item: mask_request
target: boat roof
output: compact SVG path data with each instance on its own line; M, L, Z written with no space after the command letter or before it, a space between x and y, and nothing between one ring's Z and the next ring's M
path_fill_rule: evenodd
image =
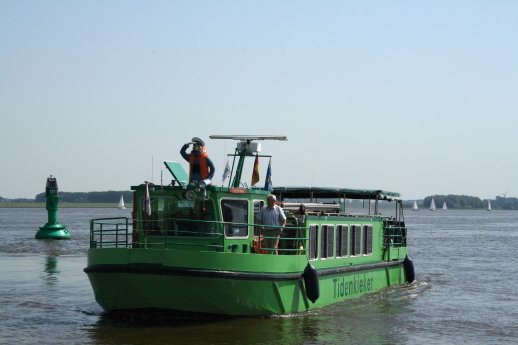
M400 200L401 198L400 193L380 190L352 189L346 188L323 187L274 187L272 193L283 198L336 198L359 199L395 200Z

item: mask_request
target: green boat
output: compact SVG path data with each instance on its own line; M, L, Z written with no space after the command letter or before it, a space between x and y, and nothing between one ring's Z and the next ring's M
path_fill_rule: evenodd
M368 294L393 286L410 283L414 280L414 269L406 248L407 231L404 220L402 202L399 194L380 190L366 190L342 188L294 187L257 188L244 185L241 180L244 163L247 158L272 157L261 153L260 140L287 140L286 137L264 136L211 136L210 139L233 139L238 141L235 152L229 155L232 161L229 183L225 186L210 185L210 181L191 182L179 163L164 162L173 177L171 184L165 186L146 183L131 187L133 194L132 218L105 218L90 220L90 246L86 271L99 305L107 311L160 309L173 311L243 316L278 315L304 312ZM268 232L254 220L269 194L274 194L287 217L287 223L282 232L278 249L263 247ZM391 214L384 214L389 206Z

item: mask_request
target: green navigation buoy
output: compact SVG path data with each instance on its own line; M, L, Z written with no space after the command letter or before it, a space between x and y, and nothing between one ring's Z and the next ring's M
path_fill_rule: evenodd
M36 239L70 239L70 234L65 226L61 225L57 220L58 202L59 201L57 179L51 176L47 178L46 187L46 207L48 214L48 221L42 228L41 226L35 236Z

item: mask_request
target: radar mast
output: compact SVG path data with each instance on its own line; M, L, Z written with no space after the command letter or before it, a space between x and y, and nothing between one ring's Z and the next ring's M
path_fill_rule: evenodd
M256 143L252 141L265 140L270 140L287 141L287 136L261 135L210 135L209 138L214 139L225 139L238 140L235 151L233 164L232 165L232 172L234 165L236 156L240 158L239 159L233 181L232 183L232 187L240 187L242 173L244 162L246 156L252 156L256 155L261 151L261 147L260 143Z

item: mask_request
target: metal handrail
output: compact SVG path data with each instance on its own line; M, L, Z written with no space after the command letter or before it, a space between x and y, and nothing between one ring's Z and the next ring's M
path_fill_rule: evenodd
M112 218L98 218L90 220L90 248L116 247L115 248L121 247L128 248L129 238L129 218L125 217L114 217ZM99 228L95 229L97 225ZM109 239L106 239L107 235Z
M223 250L223 241L221 244L213 243L207 244L202 242L196 243L181 241L187 237L203 239L223 238L225 235L225 225L230 225L255 229L259 229L259 233L256 235L249 236L252 240L256 238L274 238L263 232L266 229L282 228L278 226L269 226L260 224L240 223L172 218L152 220L139 220L141 229L146 222L153 222L150 224L161 222L183 223L206 224L217 224L212 229L217 231L204 233L182 229L143 229L145 247L158 245L164 248L175 246L205 247L219 250ZM126 217L117 217L113 218L99 218L90 220L90 248L116 248L123 247L127 248L137 244L130 241L129 223L131 219ZM295 236L280 237L279 243L287 244L291 241L296 244L296 248L290 248L289 245L281 245L281 247L288 247L276 249L280 253L306 253L307 249L308 233L308 228L304 227L288 226L282 227L285 231L296 230ZM268 248L260 247L260 249L267 252L275 250L274 248ZM236 240L242 240L245 238L236 238Z
M407 228L404 224L404 222L396 221L388 221L384 222L383 229L383 237L384 241L383 242L384 248L395 247L402 247L406 246L406 238Z

